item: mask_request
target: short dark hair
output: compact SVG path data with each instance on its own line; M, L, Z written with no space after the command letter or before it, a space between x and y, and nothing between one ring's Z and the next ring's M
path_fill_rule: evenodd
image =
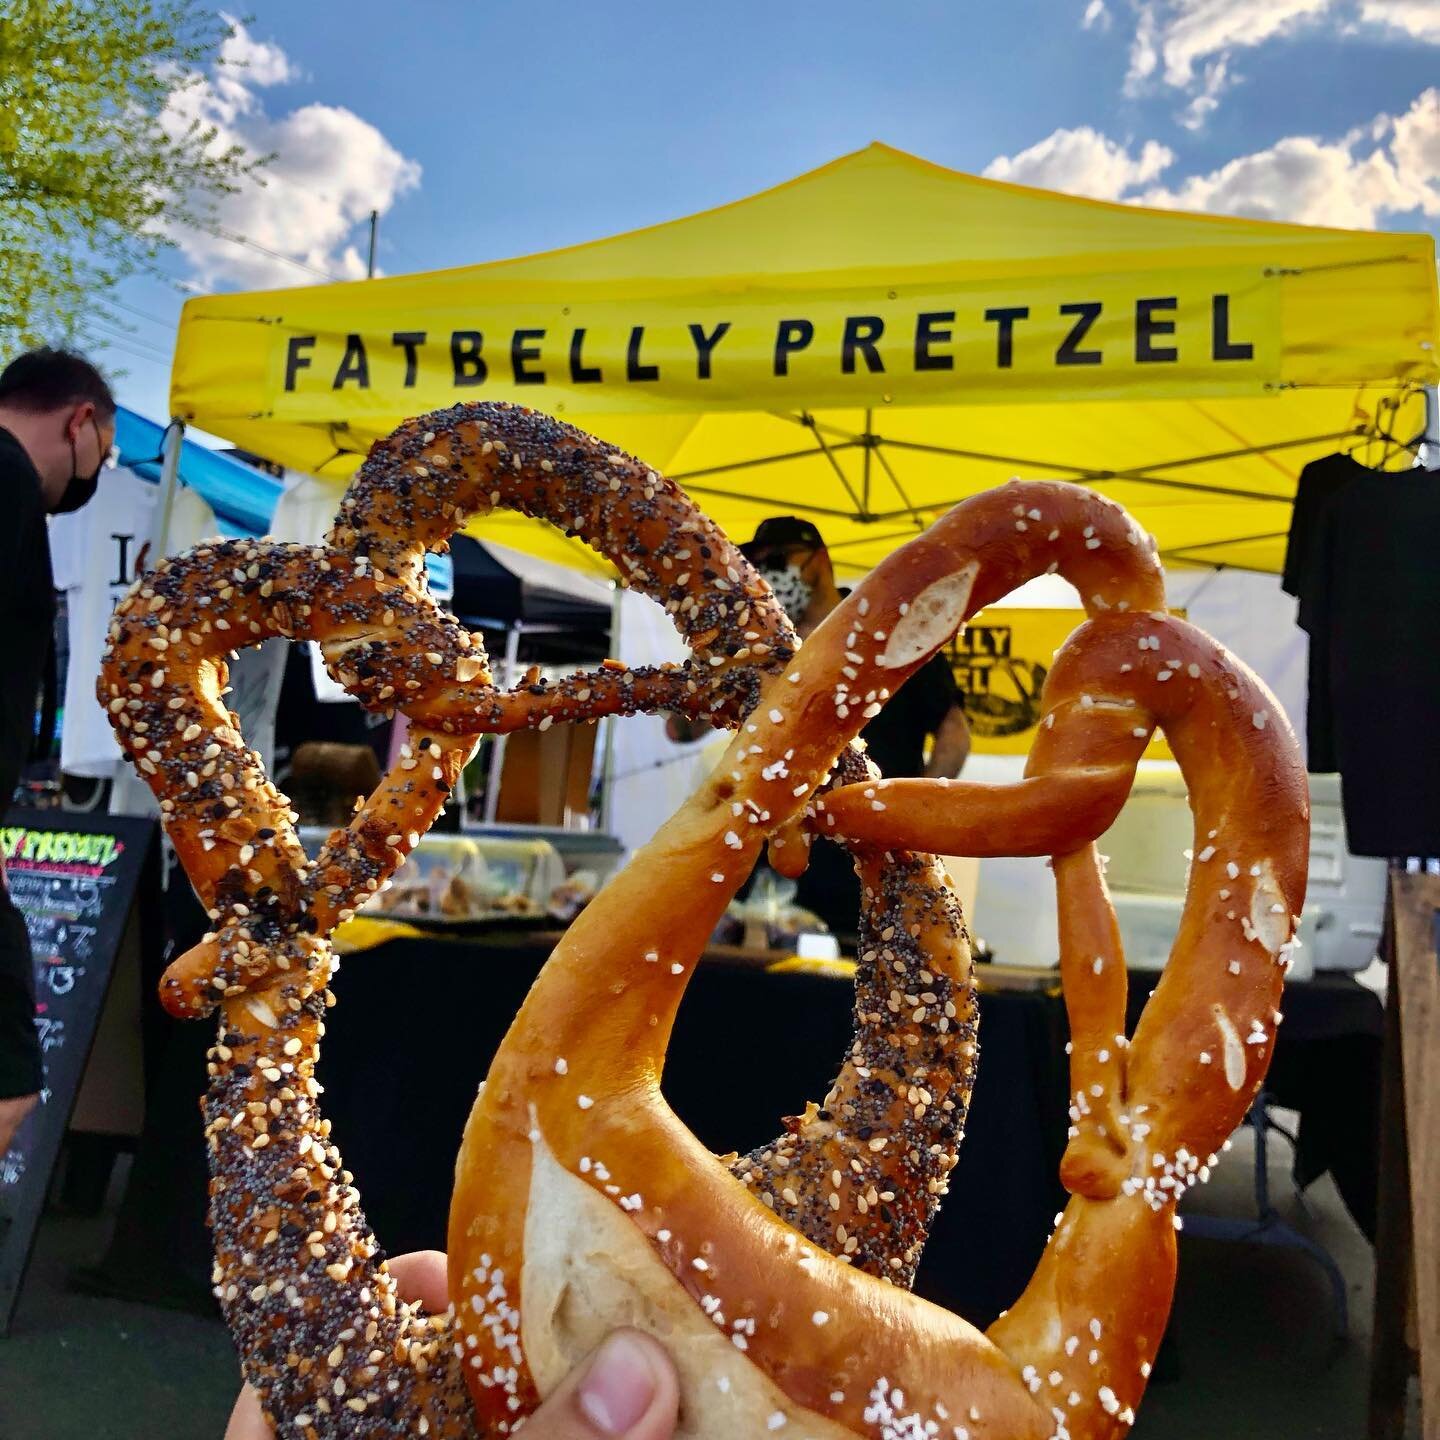
M87 401L93 403L100 416L107 419L115 414L116 404L109 386L100 372L88 359L76 352L46 346L15 357L0 374L0 404L35 413L44 413Z
M813 550L825 549L825 543L818 529L812 522L793 516L779 516L765 519L759 525L752 539L739 546L742 553L753 563L768 552L793 546L805 546Z

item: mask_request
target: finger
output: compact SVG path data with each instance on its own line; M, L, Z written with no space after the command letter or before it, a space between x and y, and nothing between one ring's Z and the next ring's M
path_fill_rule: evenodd
M407 1301L418 1301L429 1314L443 1314L448 1305L447 1260L444 1252L428 1250L392 1257L387 1264L400 1294Z
M273 1440L273 1431L263 1415L258 1394L249 1384L245 1384L237 1399L225 1431L224 1440Z
M631 1329L613 1332L591 1357L581 1364L526 1422L525 1431L528 1440L610 1440L669 1440L674 1432L678 1409L678 1384L673 1365L663 1348L651 1338Z

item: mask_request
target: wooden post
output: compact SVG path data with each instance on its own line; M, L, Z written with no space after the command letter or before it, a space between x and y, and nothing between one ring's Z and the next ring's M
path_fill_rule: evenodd
M1419 1372L1423 1440L1440 1440L1440 944L1440 876L1391 871L1386 932L1389 985L1382 1080L1380 1204L1377 1229L1375 1318L1368 1431L1371 1440L1399 1440L1403 1433L1409 1375Z

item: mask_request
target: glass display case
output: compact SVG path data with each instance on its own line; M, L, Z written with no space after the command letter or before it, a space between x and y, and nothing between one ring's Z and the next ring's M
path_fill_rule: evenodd
M375 896L358 912L368 917L437 923L442 925L519 919L552 921L552 896L567 880L567 866L549 836L532 833L429 834L425 835L394 876L390 887ZM316 854L330 832L320 827L303 827L299 834L308 854Z

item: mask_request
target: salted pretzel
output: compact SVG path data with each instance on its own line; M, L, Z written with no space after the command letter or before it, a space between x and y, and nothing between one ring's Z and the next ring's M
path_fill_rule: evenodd
M774 1430L808 1436L1107 1437L1131 1424L1166 1320L1175 1278L1175 1206L1249 1107L1269 1060L1307 857L1307 797L1293 736L1272 697L1246 668L1194 628L1167 617L1154 547L1116 506L1073 486L1016 483L964 503L876 569L767 685L715 774L577 919L544 969L495 1059L462 1143L449 1240L451 1286L481 1424L503 1434L615 1323L642 1323L667 1339L682 1374L683 1435L714 1437ZM1073 1032L1073 1134L1061 1175L1072 1196L1030 1286L987 1333L848 1264L840 1214L873 1190L847 1163L859 1136L890 1164L897 1196L922 1183L924 1154L905 1129L936 1097L906 1071L917 1028L940 1025L952 1003L919 973L935 937L892 921L878 937L907 970L870 1024L864 1056L852 1055L823 1108L812 1107L797 1131L805 1192L785 1223L751 1190L735 1184L666 1107L658 1083L673 1017L707 936L768 836L793 836L807 812L819 829L871 847L1053 854L1060 898L1062 971ZM1091 619L1057 661L1045 691L1045 717L1026 780L1012 788L866 780L817 798L838 751L968 616L1035 574L1058 571L1079 589ZM1112 820L1155 725L1163 725L1190 786L1198 831L1190 886L1174 952L1132 1041L1125 1036L1124 959L1093 841ZM875 936L865 937L861 965L874 961Z
M1076 944L1102 961L1075 984L1076 1074L1110 1076L1127 1105L1111 1126L1082 1094L1066 1177L1076 1195L1034 1284L989 1339L903 1291L952 1161L976 1054L969 955L960 915L933 860L916 849L917 796L895 791L906 836L861 832L889 810L878 779L848 741L972 609L1047 566L1077 581L1099 621L1159 625L1163 598L1152 553L1117 509L1071 487L1013 487L969 503L880 569L791 662L793 638L758 577L667 481L566 427L505 407L479 406L415 421L371 452L326 549L214 546L160 568L118 612L100 690L218 927L168 978L168 1003L190 1013L222 1001L207 1111L217 1289L250 1377L282 1435L508 1434L603 1327L627 1318L664 1333L682 1369L686 1435L727 1435L797 1422L803 1434L928 1434L922 1415L967 1434L1105 1434L1126 1417L1160 1330L1174 1274L1168 1207L1194 1168L1183 1145L1141 1175L1135 1147L1237 1118L1268 1061L1268 1037L1249 1032L1238 1081L1229 1032L1250 1014L1222 981L1208 1017L1178 1002L1125 1061L1082 1039L1111 1026L1118 948L1091 847L1108 794L1054 835L1068 986ZM656 706L742 723L723 768L586 911L549 962L497 1058L466 1135L451 1215L453 1322L400 1305L317 1105L313 1073L333 965L328 930L390 874L440 805L477 732ZM659 1100L658 1075L674 1007L715 920L766 838L794 858L807 822L848 839L866 883L854 1045L823 1107L812 1105L773 1147L722 1162L705 1154ZM440 617L419 592L420 555L483 504L516 504L623 558L630 580L668 605L697 654L689 666L506 695L490 688L482 652ZM417 726L417 745L313 866L303 861L288 812L219 703L224 649L271 633L322 635L330 664L368 703L402 708ZM1303 876L1303 791L1283 720L1253 678L1212 646L1213 673L1225 682L1235 775L1266 776L1275 819L1266 871L1250 880L1249 944L1276 941L1268 972L1245 983L1273 1000L1291 922L1253 907L1261 891L1297 910ZM1172 1117L1173 1095L1128 1099L1142 1053L1169 1052L1183 1028L1210 1032L1227 1091ZM1089 1307L1092 1358L1061 1406L1036 1393L1073 1361L1081 1332L1064 1336L1065 1363L1040 1381L1051 1329ZM1202 689L1188 670L1169 710L1133 701L1132 733L1160 720L1179 734ZM1192 917L1195 889L1165 985L1199 953L1240 944ZM1152 1246L1159 1261L1122 1298L1091 1298L1105 1268ZM1052 707L1055 784L1074 779L1073 708ZM997 827L1014 819L999 795L990 798ZM1250 704L1252 736L1235 723L1234 706Z

